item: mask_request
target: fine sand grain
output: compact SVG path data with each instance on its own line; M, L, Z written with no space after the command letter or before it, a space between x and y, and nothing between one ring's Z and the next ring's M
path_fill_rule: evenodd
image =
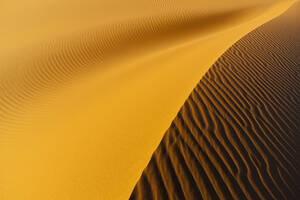
M150 162L144 171L133 192L130 199L253 199L281 199L294 200L299 199L300 185L299 144L300 122L300 76L300 25L299 21L300 3L297 3L284 14L278 18L260 27L243 38L221 56L200 81L183 106L167 131L160 145L154 153Z

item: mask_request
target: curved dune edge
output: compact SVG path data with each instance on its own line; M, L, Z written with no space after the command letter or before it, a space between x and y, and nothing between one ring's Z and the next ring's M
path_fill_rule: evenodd
M43 51L38 56L31 50L13 59L14 54L4 55L6 68L1 68L1 119L0 123L1 135L1 163L6 163L0 167L0 176L1 194L7 199L19 199L24 197L32 199L43 199L47 198L60 199L70 198L75 199L91 198L110 199L122 199L128 197L143 168L147 163L153 151L161 139L162 135L195 84L213 62L232 44L241 37L258 26L284 12L293 3L289 2L281 2L268 7L263 14L254 12L260 17L251 17L244 21L238 22L230 22L236 18L230 18L229 23L221 28L214 29L198 38L194 36L185 40L186 33L181 34L182 39L180 43L176 43L177 37L169 43L162 46L158 45L155 51L149 49L147 54L131 58L122 58L122 63L109 61L103 65L100 54L90 54L94 49L89 46L98 38L90 40L88 45L81 49L71 42L72 49L63 43L59 42ZM98 61L105 67L106 71L97 70L85 71L87 67L97 68ZM80 72L84 71L84 76L72 75L73 71ZM61 68L61 66L79 66L76 70L68 68ZM79 42L79 47L86 42ZM10 71L10 66L17 67ZM26 68L26 64L33 67ZM71 59L65 58L71 55Z
M299 93L300 87L299 71L300 67L300 27L298 20L300 9L300 2L296 4L280 17L267 23L245 36L221 56L200 81L180 110L152 157L137 184L130 199L238 199L279 199L294 200L299 199L300 191L300 165L299 148L300 118L299 109L300 97Z
M131 62L148 62L150 56L158 56L177 49L183 46L189 46L201 43L208 48L219 48L209 43L214 36L234 27L238 29L238 25L244 24L238 34L231 36L226 44L229 48L232 43L255 27L281 13L293 2L291 0L277 3L261 3L257 5L247 5L206 14L188 10L172 11L155 16L146 16L139 19L100 26L82 30L71 34L64 33L59 37L41 42L37 41L32 42L31 46L22 45L11 52L9 45L4 48L8 52L1 52L0 59L2 65L0 74L1 86L1 97L0 102L2 114L0 125L3 119L5 124L11 118L12 123L16 123L18 114L22 114L27 111L25 107L32 104L35 99L46 93L61 87L73 80L75 83L78 77L88 77L90 72L106 76L113 70L123 72L121 67L128 71L128 66L124 67L124 63L128 65L143 65L143 63L136 64ZM205 52L205 61L208 62L207 56L216 59L216 52L210 53ZM221 53L228 48L224 44L219 44L222 49ZM199 73L200 78L207 67Z

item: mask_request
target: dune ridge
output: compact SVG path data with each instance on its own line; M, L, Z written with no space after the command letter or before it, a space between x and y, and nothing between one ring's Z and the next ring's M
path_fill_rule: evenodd
M299 76L300 62L299 58L300 48L300 28L297 18L300 8L300 2L296 4L282 15L245 36L221 56L200 81L187 100L172 123L137 184L130 199L291 199L298 199L300 190L299 134L300 129L299 102L300 81Z
M129 197L136 183L167 128L190 93L199 80L220 55L241 37L262 24L282 14L294 1L260 0L224 0L220 1L194 0L179 1L175 0L130 0L126 1L114 0L105 1L91 0L46 0L42 1L30 0L23 1L13 0L5 0L1 3L0 22L1 31L0 66L0 162L5 164L0 165L0 197L6 200L27 199L32 200L39 199L71 200L94 199L125 199Z
M71 35L67 34L43 43L38 42L34 43L30 47L22 46L18 49L14 50L13 55L6 53L1 54L1 62L2 64L0 77L1 89L1 119L5 124L3 128L8 127L6 123L11 119L14 124L17 120L18 116L24 114L26 105L33 104L34 100L47 91L60 87L65 83L71 80L75 80L84 74L97 69L97 73L106 73L101 71L110 67L117 57L118 62L123 59L128 59L131 55L135 57L140 54L142 55L148 52L154 52L184 43L192 39L204 37L208 35L217 33L246 22L261 15L266 11L276 5L273 1L255 4L250 3L205 14L191 8L184 10L170 9L171 12L161 13L151 16L147 16L134 20L116 23L104 24L89 30L79 31ZM285 2L277 2L279 7L287 3Z

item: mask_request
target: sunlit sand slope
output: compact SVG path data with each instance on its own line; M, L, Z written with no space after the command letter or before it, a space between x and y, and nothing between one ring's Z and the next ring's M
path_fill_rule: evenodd
M116 0L0 0L0 6L0 143L0 199L9 200L67 200L103 200L128 199L136 183L169 126L190 93L210 66L233 44L243 36L259 26L283 13L294 2L281 0Z
M154 153L150 162L144 171L132 194L130 199L256 199L299 199L300 186L299 155L300 114L299 110L300 96L300 44L300 26L299 21L300 3L298 3L278 18L262 26L241 39L223 55L217 61L204 76L189 97L167 131L160 145Z

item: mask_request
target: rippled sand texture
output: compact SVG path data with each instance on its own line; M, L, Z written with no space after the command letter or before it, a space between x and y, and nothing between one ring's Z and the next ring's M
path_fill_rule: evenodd
M223 55L217 61L204 76L189 97L172 123L147 167L144 171L132 194L130 199L256 199L299 199L300 186L299 155L300 111L299 113L300 89L300 26L299 21L300 3L298 3L278 18L262 26L241 39Z
M147 164L169 126L190 93L208 69L229 47L242 37L259 26L283 13L292 5L294 1L276 0L142 0L21 0L0 0L0 7L0 139L0 200L61 200L128 199ZM256 85L251 85L249 89L240 90L248 93L250 98ZM275 42L281 42L289 48L289 37ZM242 108L233 106L237 113ZM266 98L259 98L255 101L262 101ZM239 103L233 96L232 101ZM248 104L241 102L247 109ZM247 122L242 120L240 126ZM245 52L241 57L249 55ZM270 130L259 127L264 131Z

